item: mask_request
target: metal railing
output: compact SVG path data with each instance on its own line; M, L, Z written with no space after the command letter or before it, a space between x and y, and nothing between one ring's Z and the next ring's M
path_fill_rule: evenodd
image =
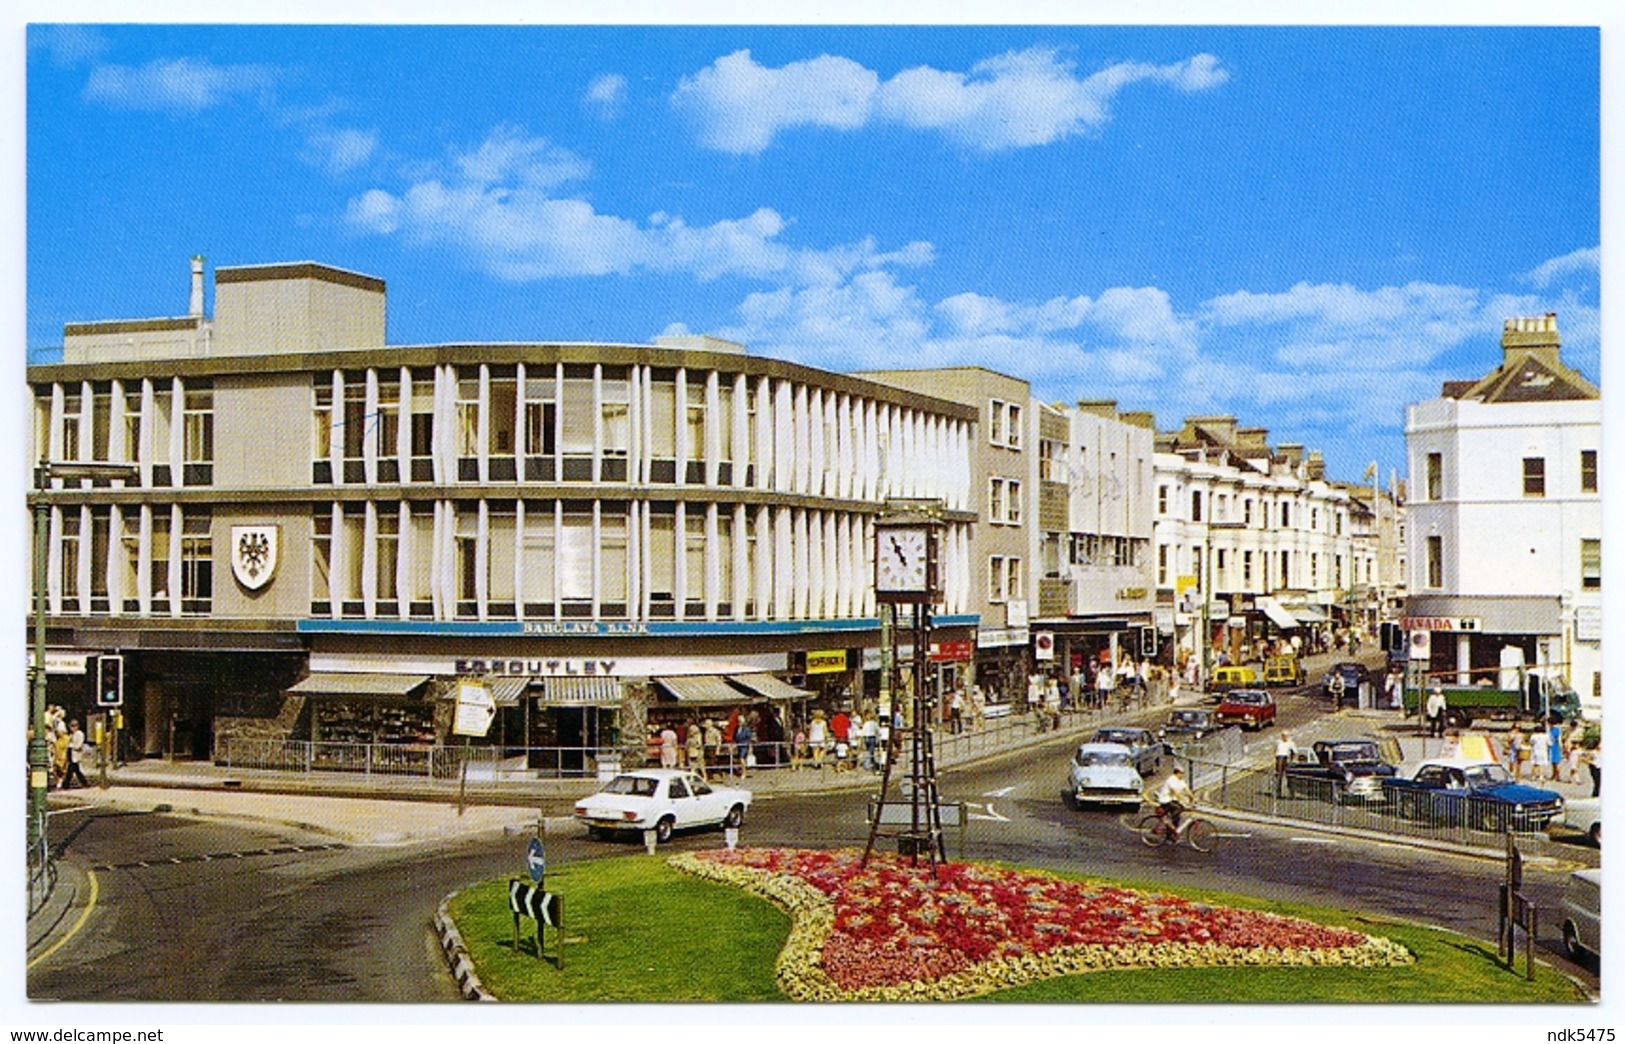
M49 901L57 883L58 871L46 838L42 830L36 841L28 846L27 857L28 917L32 917Z
M1192 761L1188 772L1200 782L1195 788L1199 804L1338 828L1360 829L1402 838L1425 839L1478 847L1492 845L1510 829L1515 833L1540 832L1547 824L1543 818L1511 813L1505 806L1426 792L1403 793L1383 789L1370 796L1346 793L1342 785L1330 781L1277 778L1272 768Z
M226 768L257 770L358 773L369 778L374 776L453 781L463 779L466 764L468 780L480 782L515 782L531 779L588 777L597 775L601 765L622 765L625 754L617 748L581 747L508 747L413 744L349 743L232 736L222 736L216 742L213 761Z

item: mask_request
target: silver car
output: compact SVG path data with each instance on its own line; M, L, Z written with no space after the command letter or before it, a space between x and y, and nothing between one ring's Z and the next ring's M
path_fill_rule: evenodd
M1141 802L1144 782L1136 768L1133 754L1129 747L1112 743L1085 743L1076 750L1070 769L1065 797L1070 807L1077 808L1087 804L1138 806Z
M1164 743L1148 728L1117 726L1107 726L1097 730L1088 742L1099 744L1119 744L1129 748L1137 770L1143 778L1149 778L1161 770L1165 751Z

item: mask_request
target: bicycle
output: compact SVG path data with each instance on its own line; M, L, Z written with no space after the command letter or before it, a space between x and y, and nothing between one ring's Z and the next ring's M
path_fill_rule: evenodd
M1143 844L1154 847L1165 845L1177 846L1181 840L1187 841L1194 850L1206 853L1212 851L1217 839L1217 830L1210 821L1188 813L1183 818L1183 825L1176 832L1160 808L1141 817L1136 825Z

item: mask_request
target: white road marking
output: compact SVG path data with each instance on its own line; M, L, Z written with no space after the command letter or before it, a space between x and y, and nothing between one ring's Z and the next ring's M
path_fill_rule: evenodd
M1009 795L1015 788L1013 785L1004 787L994 791L986 792L981 796L988 797L1004 797Z
M1313 837L1293 837L1289 839L1291 842L1309 844L1334 845L1338 842L1334 839Z
M967 803L967 807L983 807L987 809L988 815L984 815L977 813L967 812L967 818L981 820L1001 822L1011 822L1008 818L998 814L991 804L979 805L975 803Z

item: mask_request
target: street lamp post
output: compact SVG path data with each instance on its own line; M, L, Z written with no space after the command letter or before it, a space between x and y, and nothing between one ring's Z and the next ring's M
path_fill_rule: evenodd
M29 673L31 699L29 719L33 728L28 750L29 772L29 799L28 806L30 855L39 852L43 858L46 841L46 796L49 774L49 739L46 733L45 711L47 686L46 645L48 535L50 504L47 494L53 479L76 480L81 479L139 481L139 468L133 464L45 461L36 466L33 512L33 658Z

